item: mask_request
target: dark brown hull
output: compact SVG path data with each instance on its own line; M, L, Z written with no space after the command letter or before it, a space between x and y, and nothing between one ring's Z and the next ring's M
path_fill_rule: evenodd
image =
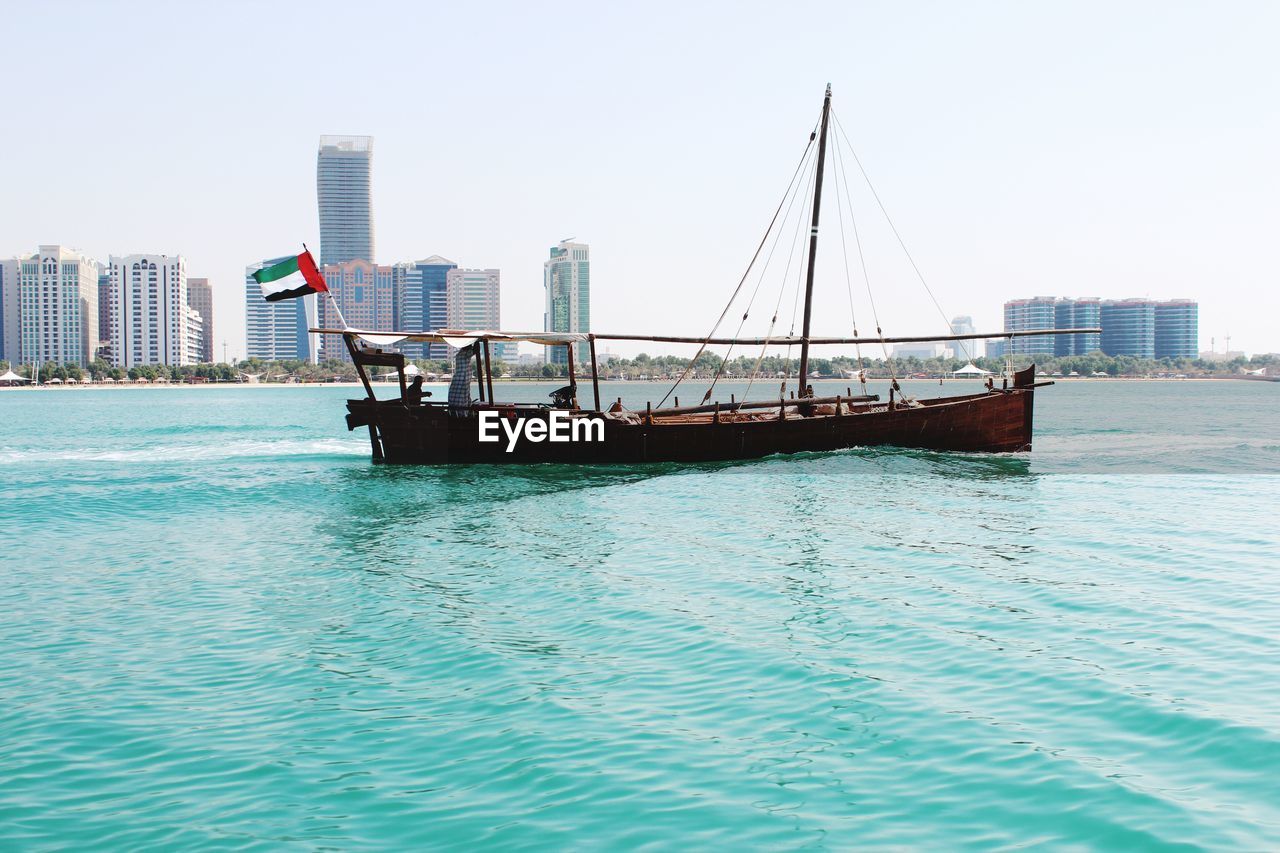
M839 450L853 447L886 446L969 452L1022 452L1031 450L1034 389L1027 387L925 401L918 407L863 406L837 414L817 414L804 418L791 409L786 419L732 421L663 419L636 424L605 418L603 441L538 442L522 439L508 452L509 441L481 442L477 417L451 417L445 407L437 405L409 408L397 402L348 401L348 427L369 427L375 458L395 463L463 464L700 462L757 458L773 454ZM548 420L549 410L495 406L516 422L528 419Z

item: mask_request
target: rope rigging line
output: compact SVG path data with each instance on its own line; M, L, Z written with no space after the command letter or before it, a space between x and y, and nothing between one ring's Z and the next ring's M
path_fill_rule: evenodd
M885 361L890 373L891 384L896 390L901 390L897 383L896 369L884 337L873 292L870 283L866 260L852 206L852 195L848 188L847 181L847 170L844 166L843 158L837 146L836 150L839 167L840 180L844 183L844 198L849 210L852 228L859 256L864 282L873 316Z
M793 293L793 311L791 316L788 337L794 337L795 320L798 309L798 302L807 260L806 254L801 247L795 289ZM780 385L779 397L785 397L787 382L789 378L790 363L792 344L788 343L786 353L786 368L783 379ZM801 246L802 227L805 219L802 210L796 224L796 231L793 240L793 255L796 248ZM805 198L806 202L805 207L809 207L812 195L807 187ZM790 261L784 275L783 288L786 288L786 276L789 275Z
M734 337L740 337L773 258L790 217L792 208L799 195L800 183L793 182L794 191L789 187L790 200L775 235L774 239L747 304ZM727 365L734 347L731 343L702 400L703 405L709 400ZM806 159L813 149L806 149ZM808 191L806 182L806 199Z
M908 249L905 243L873 185L834 109L832 113L838 133L843 140L859 169L879 208L916 275L947 326L948 333L952 332L951 326L944 311ZM970 359L968 348L962 342L958 342L965 353Z
M788 338L794 338L795 332L795 322L798 311L799 297L803 286L808 259L807 254L801 248L795 288L793 292L793 309L789 326ZM789 341L787 345L784 375L780 387L779 396L785 398L787 384L789 377L791 353L793 344ZM796 242L793 247L800 244L801 231L804 221L803 210L796 226ZM814 194L806 192L806 208ZM799 389L803 390L803 376L799 382ZM784 289L786 283L784 275ZM816 178L816 166L814 175Z
M811 133L800 161L797 165L786 190L764 234L739 282L721 314L706 337L707 340L713 336L739 294L777 221L790 190L800 173L816 137L816 131ZM707 344L705 339L681 376L658 404L659 409L692 370L697 360L706 348Z
M859 337L852 293L851 277L849 269L847 245L844 224L844 205L841 194L841 185L843 181L843 167L838 152L838 147L833 144L832 149L834 154L833 161L837 172L842 179L835 182L836 196L843 260L846 279L846 287L850 310L851 322L854 338ZM866 393L866 380L865 367L860 344L855 344L855 352L859 368L859 380L864 396ZM853 218L851 199L850 201L850 217L856 234L856 222ZM863 259L863 268L865 277L865 259ZM859 242L858 246L861 259L861 247ZM847 181L845 186L847 194Z
M785 293L790 271L800 240L801 228L805 219L804 212L809 206L813 181L816 174L816 163L815 169L808 174L804 193L802 197L804 201L799 210L787 260L781 280L773 314L765 340L744 394L744 400L748 399L751 388L757 376L778 318L782 299ZM779 395L785 395L785 378ZM794 315L791 327L794 331ZM790 344L787 349L789 358ZM801 264L803 268L803 255Z

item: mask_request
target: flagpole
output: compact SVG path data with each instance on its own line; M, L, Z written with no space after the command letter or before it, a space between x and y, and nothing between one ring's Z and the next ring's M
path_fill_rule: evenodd
M327 281L325 284L325 293L328 297L336 314L340 324L344 331L350 329L350 327L341 311L339 304L332 292L327 286ZM309 254L309 250L304 241L303 246L305 252ZM323 279L323 274L321 271L321 276Z
M326 292L332 304L334 310L344 331L350 329L350 327L343 316L336 298L333 297L332 291L326 290Z

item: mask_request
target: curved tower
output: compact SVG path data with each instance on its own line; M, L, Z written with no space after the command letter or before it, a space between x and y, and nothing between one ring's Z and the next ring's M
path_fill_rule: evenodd
M373 138L368 136L327 136L321 136L317 160L317 188L321 244L320 251L320 266L356 260L375 262L373 220L371 201L371 165Z

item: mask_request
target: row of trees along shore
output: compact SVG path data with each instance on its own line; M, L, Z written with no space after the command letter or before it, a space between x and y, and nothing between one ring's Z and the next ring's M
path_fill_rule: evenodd
M325 382L358 380L355 368L350 362L330 361L313 364L298 360L266 361L250 358L232 365L223 363L177 366L152 365L123 369L98 359L87 368L46 362L39 370L40 379L81 380L88 377L97 382L109 378L119 381L235 382L254 376L263 382ZM1036 362L1038 372L1122 377L1213 376L1271 367L1280 369L1280 354L1256 355L1249 359L1241 357L1226 361L1210 361L1199 359L1141 359L1129 356L1110 357L1098 352L1082 356L1014 356L1015 369ZM810 358L811 369L824 377L845 378L849 370L865 369L869 378L920 376L934 378L948 375L966 364L967 360L942 358L862 359L839 355L833 358ZM673 379L681 375L689 363L688 357L639 355L632 359L615 358L600 368L601 379ZM568 377L566 365L506 363L494 360L495 378L555 379ZM758 377L793 376L798 369L798 358L767 356L759 362ZM723 377L730 379L750 377L757 369L757 356L737 356L724 366ZM708 378L721 369L722 356L706 351L696 361L692 377ZM445 374L453 368L447 360L414 360L419 369L428 374ZM974 358L975 365L998 374L1007 367L1004 358ZM31 364L13 366L14 372L31 379ZM10 369L10 363L0 360L0 373ZM588 371L580 367L580 380Z

